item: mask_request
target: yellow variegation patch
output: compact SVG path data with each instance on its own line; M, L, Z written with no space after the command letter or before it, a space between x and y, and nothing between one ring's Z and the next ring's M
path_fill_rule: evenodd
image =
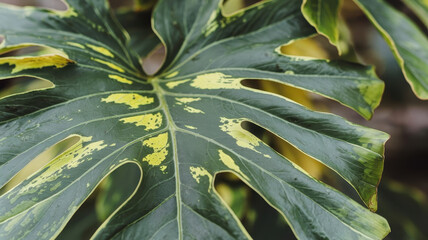
M179 85L187 82L191 80L189 79L185 79L187 80L174 81L166 83L166 86L170 89L172 89Z
M240 89L242 86L240 82L244 79L240 78L234 78L229 75L226 75L222 73L208 73L210 74L205 74L197 76L192 82L190 85L196 88L201 89Z
M83 49L85 49L85 46L81 44L73 42L67 42L65 43L71 46L77 47Z
M124 73L125 71L124 69L110 62L105 61L100 59L94 58L90 58L94 61L98 62L107 66L119 72Z
M133 83L132 81L120 76L116 75L109 75L109 79L110 78L119 82L127 84L131 84Z
M247 180L249 180L248 176L247 176L241 171L239 167L230 156L223 152L223 150L218 150L220 160L230 169L234 171L240 175Z
M142 159L143 162L147 162L149 165L154 166L158 166L162 164L168 154L168 152L167 148L169 147L168 138L168 133L163 133L156 136L148 139L144 141L143 142L143 146L145 146L153 149L153 153L149 154ZM161 166L160 169L161 171L165 171L167 167L165 166Z
M241 123L246 119L230 119L222 117L220 121L223 125L220 125L220 129L225 132L231 136L236 140L236 144L241 147L250 149L259 153L261 153L254 148L260 145L260 140L252 134L241 127Z
M212 188L211 184L212 185L213 178L212 176L205 168L201 167L195 167L191 166L189 169L192 176L198 184L199 182L200 184L200 178L204 176L206 176L208 179L209 186L208 189L210 192Z
M125 123L132 123L136 125L137 126L145 126L145 131L158 129L162 124L162 120L163 118L161 113L157 113L155 114L147 114L130 117L120 119L120 121L122 121Z
M103 47L96 46L91 44L86 44L86 46L95 51L99 53L109 57L114 58L114 55L107 49Z
M54 55L49 55L25 57L8 57L0 58L0 65L4 64L15 65L15 67L12 71L12 73L17 73L29 69L38 69L46 67L51 67L62 68L69 64L74 62L72 60L68 59L68 57L56 54L52 54Z
M92 157L90 157L94 152L99 151L107 147L108 145L103 143L105 142L103 140L90 143L83 147L83 143L90 142L93 137L82 137L81 140L65 152L58 156L49 163L43 173L34 179L28 184L21 188L16 196L20 196L22 194L27 194L38 190L38 186L42 186L45 182L51 182L56 180L62 176L61 174L64 170L69 169L76 168L84 161L92 160ZM51 191L55 191L61 184L60 180L58 183L50 188ZM12 202L16 200L16 198L12 198L11 201Z
M110 95L106 98L102 98L101 101L104 102L108 103L113 102L119 104L125 104L131 107L129 108L131 109L136 109L140 106L146 105L150 104L154 102L154 98L152 97L143 96L138 94L132 93L122 93L118 94L112 94Z

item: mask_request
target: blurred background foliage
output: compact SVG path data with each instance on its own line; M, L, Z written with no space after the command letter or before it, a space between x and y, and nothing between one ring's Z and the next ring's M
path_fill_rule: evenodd
M386 43L362 12L351 0L344 0L340 14L340 44L343 54L339 56L335 47L329 44L327 39L319 35L296 41L281 48L284 54L327 59L339 59L367 64L376 66L377 75L385 81L386 88L382 102L371 120L367 121L351 110L335 102L299 89L259 80L245 80L245 85L285 96L313 110L331 112L340 115L353 122L387 132L392 136L386 146L386 153L384 174L379 189L379 213L389 221L392 231L386 239L398 240L411 239L419 240L428 239L428 202L426 197L428 193L428 102L416 98L405 81L400 69ZM135 166L128 164L119 168L106 177L73 217L58 239L88 239L95 230L118 208L131 196L142 176ZM217 191L239 218L254 239L295 239L284 218L266 203L260 196L234 175L229 173L221 173L216 176L215 186ZM354 190L335 173L273 134L255 125L247 125L246 128L286 157L299 165L314 177L333 186L362 204ZM4 187L0 191L1 195L41 168L57 155L61 154L78 142L78 137L72 137L62 141L51 147L37 157ZM22 77L0 81L0 99L14 94L52 87L50 82L38 79ZM123 23L132 20L126 13L131 10L139 12L141 19L149 19L150 13L156 0L109 0ZM152 52L143 52L136 49L144 59L143 68L149 74L154 74L162 62L165 52L162 45L154 45ZM23 6L30 5L65 10L67 6L59 0L0 0L0 2ZM403 0L389 0L390 4L410 17L427 34L428 30L421 20L405 5ZM224 0L224 13L229 14L257 2L257 0ZM5 53L0 55L32 55L45 54L53 49L38 47L32 47ZM130 24L128 30L132 35L149 34L148 27L151 22L141 21Z

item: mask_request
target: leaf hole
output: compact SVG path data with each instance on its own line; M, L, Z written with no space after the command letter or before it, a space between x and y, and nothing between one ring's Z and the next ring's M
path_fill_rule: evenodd
M143 69L147 74L151 76L158 72L162 65L166 57L166 53L165 48L162 44L160 44L147 55L142 61Z
M251 133L258 138L263 142L268 145L280 154L286 158L299 166L307 172L313 177L319 180L323 180L323 177L331 171L321 163L310 156L306 154L299 149L295 147L291 144L268 130L258 125L248 121L241 122L241 127Z
M125 163L106 176L97 186L86 200L82 204L69 221L58 237L58 239L66 240L83 239L90 239L91 237L106 219L130 199L136 190L141 178L141 169L134 163Z
M80 141L81 137L76 135L72 135L60 141L48 148L32 160L16 174L9 181L9 182L0 189L0 195L5 193L21 183L26 179L39 171L53 160L58 156L67 151Z
M0 79L0 100L7 97L15 95L22 94L34 91L49 89L55 87L55 86L51 81L43 79L31 77L18 77L16 78Z
M32 0L2 0L1 2L13 5L20 6L33 6L40 7L48 9L63 11L67 10L68 6L61 0L40 0L36 1Z
M365 119L353 110L345 106L334 100L327 98L315 93L306 90L291 86L281 83L269 80L250 79L246 79L242 81L241 80L241 84L246 87L263 91L271 93L280 96L284 97L300 104L311 110L321 112L333 113L341 116L347 119L351 119L354 121L365 122Z
M273 240L288 239L295 239L291 229L281 214L273 208L255 191L234 174L227 172L223 172L216 175L214 183L217 192L223 200L239 219L250 235L255 239L266 239L266 236Z
M294 40L286 44L282 45L280 49L281 53L289 56L302 57L306 57L320 59L328 59L332 55L328 52L336 51L335 50L334 46L330 45L325 37L318 35L313 37L305 38Z
M241 84L246 87L259 90L264 91L285 97L298 103L310 109L315 110L322 110L324 109L322 104L319 100L324 98L311 92L301 89L280 83L269 80L250 79L246 79L242 81L241 80Z
M268 145L280 154L300 167L304 170L311 176L316 179L325 183L337 189L343 189L343 185L349 186L345 180L338 174L333 170L326 166L322 163L310 156L306 154L285 140L268 130L258 125L248 121L243 121L240 126L251 133L263 142Z

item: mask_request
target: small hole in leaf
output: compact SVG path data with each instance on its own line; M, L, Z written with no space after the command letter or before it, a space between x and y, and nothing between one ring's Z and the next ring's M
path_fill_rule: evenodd
M133 163L126 163L115 170L105 177L92 192L92 193L74 214L58 237L58 239L66 240L83 239L89 239L107 218L115 211L119 208L132 196L136 189L141 178L141 170Z
M50 147L36 157L32 160L13 177L5 186L0 189L0 195L8 191L19 184L32 175L40 170L54 159L61 154L65 152L69 149L74 145L80 141L81 137L76 135L70 136L59 142Z
M63 1L59 0L40 0L36 1L32 0L2 0L1 2L13 5L20 6L35 6L44 8L49 9L65 11L68 7L67 6Z
M143 68L145 72L149 75L153 75L159 70L162 65L163 61L165 60L166 54L165 48L163 45L159 45L147 55L147 57L142 60L143 62Z
M286 222L282 215L268 204L260 195L234 174L225 172L217 174L215 178L215 188L217 192L223 200L226 203L239 219L245 228L254 239L266 239L266 236L273 240L288 239L295 239L291 229Z
M290 86L280 83L268 80L246 79L242 81L241 80L241 84L247 87L264 91L276 94L285 97L305 106L310 109L314 110L315 109L319 110L322 109L322 105L315 105L314 100L321 97L315 94L305 90Z
M352 119L357 118L362 121L366 120L357 113L351 109L343 105L338 102L309 91L280 83L268 80L246 79L242 81L241 80L241 84L247 87L268 92L281 96L285 97L302 105L308 108L308 109L320 112L330 112L334 111L334 113L344 117L348 119Z
M52 88L55 86L51 81L46 80L37 78L29 77L19 77L17 78L12 78L0 80L0 99L13 95L26 93L34 91Z
M247 87L268 92L281 96L285 97L298 103L308 108L308 109L320 112L334 113L335 114L343 117L349 120L356 121L360 124L367 124L366 119L350 108L341 104L339 102L309 91L280 83L269 80L246 79L242 81L241 80L241 84Z
M244 121L241 125L246 130L250 132L262 141L271 147L279 153L284 156L288 159L301 167L313 177L320 181L328 169L324 165L313 158L307 155L286 141L274 134L268 130L258 125L248 121Z
M329 52L326 48L330 45L327 39L319 35L318 36L307 38L298 39L284 45L280 49L283 54L291 56L308 57L320 59L328 59L330 55L331 47Z

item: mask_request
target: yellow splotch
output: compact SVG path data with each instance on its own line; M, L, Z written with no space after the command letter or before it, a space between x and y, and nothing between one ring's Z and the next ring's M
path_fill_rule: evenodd
M77 17L78 15L74 8L73 8L69 6L68 5L68 9L65 11L56 11L57 15L58 15L62 18Z
M78 156L80 156L76 158L76 157L69 161L68 162L66 166L69 169L77 167L81 163L81 159L86 157L87 156L91 155L94 151L98 151L103 149L109 145L105 144L104 145L104 141L98 141L89 144L83 148L82 147L82 151L79 151Z
M37 191L45 184L49 182L53 182L59 178L66 177L62 174L64 170L76 168L77 167L84 162L92 160L92 154L106 148L109 144L104 144L103 140L90 143L85 146L83 146L85 142L90 142L93 137L81 137L81 140L66 151L58 156L49 163L45 168L45 170L28 184L21 188L19 192L16 196L20 196L22 194L26 194L31 193ZM61 181L50 188L51 191L55 191L59 187L61 186ZM15 198L10 201L16 200Z
M240 82L244 79L240 78L234 78L229 75L227 75L217 72L219 73L211 73L200 75L195 78L190 85L196 88L201 89L240 89L242 86Z
M184 110L190 113L199 113L204 114L204 111L189 106L185 104L194 102L202 100L200 99L202 98L175 98L176 100L176 104L179 105L184 105Z
M249 180L249 179L240 169L238 165L236 165L236 164L232 158L221 150L218 150L220 160L230 169L241 175L241 176L247 180Z
M109 57L114 58L114 55L107 49L103 47L96 46L91 44L86 44L86 46L95 51L99 53Z
M194 129L198 129L196 127L188 125L185 125L186 128L196 130Z
M91 58L92 60L105 65L119 72L124 73L125 71L125 70L118 66L110 62L104 61L100 59L94 58L93 57Z
M81 44L73 42L66 42L66 44L72 46L77 47L82 49L86 49L84 48L86 47Z
M174 72L166 76L166 78L172 78L178 75L180 73L177 71L175 72Z
M214 20L214 21L209 22L209 23L205 29L205 34L204 32L205 37L206 37L217 30L219 26L219 22L218 22ZM215 11L212 16L216 17L216 15L213 15L217 13Z
M205 36L207 36L209 35L217 29L219 25L217 21L216 22L217 15L218 17L219 11L217 10L212 12L209 19L207 23L207 27L205 29Z
M163 117L161 113L158 113L154 114L147 114L130 117L120 119L121 122L122 120L125 124L128 123L132 123L136 125L137 126L145 126L145 131L158 129L162 125L162 121Z
M83 143L84 142L88 142L92 141L93 136L92 138L92 136L85 137L87 136L82 136L81 138Z
M101 101L104 102L108 103L113 102L119 104L125 104L131 107L129 108L131 109L136 109L140 106L146 105L150 104L154 102L154 98L152 97L143 96L138 94L132 93L122 93L118 94L112 94L110 95L106 98L102 98Z
M185 106L184 109L186 111L190 113L192 113L205 114L205 112L199 109L194 108L189 106Z
M165 172L167 168L167 166L163 165L165 166L160 166L160 170L165 173Z
M202 99L200 98L175 98L177 102L179 105L184 104L185 104L193 102L199 101Z
M133 84L133 82L132 81L120 76L116 75L109 75L109 79L110 78L119 82L127 84Z
M229 119L222 117L219 121L224 124L220 125L220 129L225 132L231 136L236 140L236 144L241 147L245 148L250 149L258 153L261 153L254 148L260 145L260 140L255 136L241 127L241 123L246 120L244 119Z
M208 187L208 191L211 191L212 186L212 182L213 178L212 176L205 168L201 167L195 167L191 166L189 169L192 176L198 184L200 183L200 179L202 176L206 176L208 179L209 186Z
M170 89L172 89L179 85L184 83L190 81L190 79L185 79L187 80L174 81L166 83L166 86Z
M153 149L153 153L149 154L142 159L143 162L147 162L150 166L158 166L165 160L168 153L169 142L168 141L168 133L163 133L156 136L148 139L144 141L143 142L143 146L145 146ZM161 166L159 170L164 171L166 170L166 166Z
M12 73L17 73L24 70L31 69L40 69L46 67L51 67L62 68L71 63L73 63L73 61L69 59L65 54L50 54L48 55L37 56L23 57L8 57L0 58L0 65L4 64L15 65L15 67L12 71Z

